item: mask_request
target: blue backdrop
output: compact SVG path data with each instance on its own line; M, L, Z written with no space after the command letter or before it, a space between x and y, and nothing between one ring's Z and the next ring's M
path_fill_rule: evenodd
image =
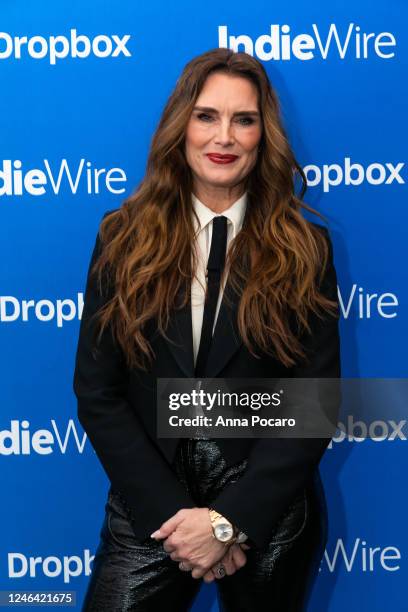
M0 11L0 127L1 141L0 174L0 314L2 393L0 420L1 503L0 508L0 590L76 590L79 611L103 517L108 481L76 417L72 380L81 304L90 254L103 212L119 206L143 176L148 147L162 109L186 61L206 50L222 45L253 54L262 61L281 100L285 124L297 158L306 171L309 185L305 200L330 218L341 305L342 368L344 377L406 377L407 298L406 245L407 222L406 179L407 22L408 6L403 0L367 0L267 2L207 2L194 6L187 1L136 3L129 0L36 2L2 0ZM321 463L330 516L329 539L308 612L403 611L406 580L406 427L403 436L377 441L333 440ZM214 585L204 585L194 610L217 610Z

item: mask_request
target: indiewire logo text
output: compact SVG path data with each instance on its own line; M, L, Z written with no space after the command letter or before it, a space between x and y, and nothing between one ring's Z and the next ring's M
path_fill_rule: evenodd
M76 194L80 184L84 187L84 191L88 194L99 194L103 190L116 194L121 194L125 192L125 187L115 188L114 182L124 183L128 180L123 168L115 167L109 169L93 167L91 162L82 159L75 169L72 171L68 162L64 157L57 167L50 164L48 159L44 159L44 168L24 169L21 160L4 160L0 170L0 196L22 196L27 194L36 197L48 195L48 186L54 194L58 196L63 181L72 194Z
M346 319L352 318L367 319L377 317L388 319L394 318L398 316L397 308L399 305L397 294L391 292L377 293L377 292L372 293L354 283L348 292L338 290L339 306L341 315Z
M325 564L329 572L332 573L340 566L350 573L354 570L361 572L374 572L378 571L393 572L400 570L401 551L395 546L387 546L383 547L377 546L369 546L366 541L357 537L348 550L342 538L338 538L337 542L331 555L326 548L322 562Z
M53 453L57 450L62 454L66 454L70 443L79 454L83 453L87 437L86 433L78 433L76 423L70 418L65 428L59 428L55 420L51 418L51 429L39 429L31 432L29 420L11 420L9 429L0 430L0 456L21 455L29 455L33 453L41 455L48 455Z
M393 34L389 32L381 32L377 34L373 32L363 32L358 24L350 23L345 33L339 34L336 24L332 23L328 31L324 31L315 24L311 25L312 33L305 33L293 34L289 25L283 25L275 24L270 26L270 33L261 35L254 41L249 35L241 34L236 36L229 34L227 25L218 26L219 48L229 48L236 52L243 51L264 61L276 60L275 61L296 59L302 61L312 60L318 58L327 59L331 48L342 60L349 56L359 60L365 60L375 56L381 59L389 59L395 57L396 40Z
M131 35L125 35L121 37L117 35L108 35L100 34L91 39L85 35L78 35L76 29L71 29L69 38L62 35L46 37L37 35L29 38L25 36L13 36L5 32L0 32L0 60L5 60L11 58L21 60L27 55L36 60L47 59L51 65L55 65L57 61L68 58L85 59L92 55L99 58L116 57L121 56L132 57L127 45Z

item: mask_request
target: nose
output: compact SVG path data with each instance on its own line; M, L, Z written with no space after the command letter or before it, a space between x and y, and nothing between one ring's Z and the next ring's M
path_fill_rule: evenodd
M224 146L232 144L234 141L233 128L230 123L228 119L220 121L217 128L217 132L215 138L215 143Z

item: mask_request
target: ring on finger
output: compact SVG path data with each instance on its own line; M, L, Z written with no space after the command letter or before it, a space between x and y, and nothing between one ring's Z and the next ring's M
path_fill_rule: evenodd
M190 571L191 569L191 568L187 566L184 562L180 562L179 564L179 568L183 571Z
M220 564L217 565L215 572L218 577L224 577L225 575L225 569L224 565L220 563Z

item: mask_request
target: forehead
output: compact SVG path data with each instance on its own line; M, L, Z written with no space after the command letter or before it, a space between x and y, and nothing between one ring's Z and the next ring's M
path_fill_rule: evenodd
M257 107L257 87L248 79L240 76L221 73L213 73L208 76L200 93L197 99L197 104L203 104L215 106L219 104L223 105L227 104L232 107L244 105L249 108L251 105L255 110Z

